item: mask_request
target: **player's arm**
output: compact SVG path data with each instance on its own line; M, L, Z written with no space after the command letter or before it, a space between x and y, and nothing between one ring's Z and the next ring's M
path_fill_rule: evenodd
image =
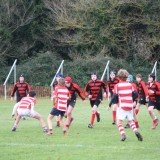
M114 102L114 104L118 103L118 95L117 94L113 94L110 101L109 106L110 108Z
M141 82L141 86L142 85L146 98L148 95L148 91L146 86L144 82Z
M85 86L84 90L86 95L88 96L90 93L90 88L89 83Z
M156 84L158 89L159 90L155 91L155 95L160 95L160 83L157 82Z
M56 87L54 92L53 99L53 104L54 106L56 102L58 97L57 93L57 89Z
M29 93L31 91L30 86L27 82L27 92Z
M107 93L107 91L108 87L106 85L104 81L102 81L102 87L105 93Z
M117 83L114 87L113 94L110 101L109 105L107 109L108 111L110 109L112 104L114 103L115 105L117 103L118 105L118 96L117 87Z
M76 91L83 101L84 99L85 101L85 97L80 87L76 84L74 84L74 86L76 90Z
M14 94L17 90L18 89L16 84L15 84L11 92L10 96L13 97L14 95Z

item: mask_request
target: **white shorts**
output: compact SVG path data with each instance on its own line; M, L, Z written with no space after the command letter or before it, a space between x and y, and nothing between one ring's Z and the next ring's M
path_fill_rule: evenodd
M29 109L23 109L19 108L17 109L18 115L23 116L32 117L34 117L32 118L37 117L38 113L35 111L32 112L32 114L31 114L31 110Z
M128 121L132 121L134 119L133 114L133 109L129 111L124 110L118 107L117 110L117 114L116 115L117 119L122 120L127 119Z

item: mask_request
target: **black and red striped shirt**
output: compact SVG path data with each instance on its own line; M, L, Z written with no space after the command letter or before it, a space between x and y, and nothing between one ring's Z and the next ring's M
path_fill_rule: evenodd
M151 90L155 92L153 94L149 94L149 99L154 102L158 101L157 100L157 95L159 98L160 94L160 83L159 83L156 81L152 82L154 83L149 83L148 86L148 90Z
M73 83L71 83L70 87L67 87L67 88L69 91L71 97L70 100L76 100L76 93L78 93L78 95L82 98L80 99L85 100L85 97L82 91L78 85L79 84Z
M17 103L18 102L24 97L27 95L27 92L30 92L30 87L28 83L26 82L22 82L24 83L17 82L14 86L11 92L11 95L9 96L13 97L15 92L16 92L17 99Z
M139 97L147 97L148 96L148 92L145 82L141 80L138 84L137 89Z
M96 81L90 80L86 86L85 89L85 93L86 91L88 95L92 95L91 101L92 100L96 100L99 95L99 99L103 99L102 94L102 89L103 87L105 93L106 91L106 85L104 81L100 80L94 80Z
M110 77L109 80L107 82L107 88L108 86L107 90L112 94L113 94L113 90L115 85L119 83L119 79L118 78L114 78L113 81Z

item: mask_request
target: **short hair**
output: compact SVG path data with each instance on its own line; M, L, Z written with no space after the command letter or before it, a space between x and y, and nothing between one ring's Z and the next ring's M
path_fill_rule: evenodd
M122 80L126 80L128 78L129 72L128 74L127 70L123 69L120 69L118 72L118 77Z
M141 74L137 74L136 77L142 78L142 75Z
M149 77L152 77L154 82L155 80L155 74L151 73L150 75L149 73Z
M91 76L94 75L98 76L97 75L97 72L93 71L92 73L91 71Z
M65 82L64 78L61 78L58 80L58 84L61 86L65 86Z
M36 95L35 91L31 91L28 93L30 97L35 97Z

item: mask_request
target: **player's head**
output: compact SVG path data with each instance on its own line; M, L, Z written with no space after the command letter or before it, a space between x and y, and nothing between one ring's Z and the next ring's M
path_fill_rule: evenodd
M19 82L22 83L24 82L24 75L22 73L19 78Z
M133 75L128 75L127 82L131 82L129 83L133 82Z
M91 78L94 82L97 78L97 73L96 72L92 72L91 74Z
M65 77L65 83L66 87L70 87L70 86L73 82L72 83L72 78L70 76L66 76L68 77Z
M35 97L36 95L35 91L31 91L27 94L31 97Z
M58 84L61 86L65 86L65 82L64 78L61 78L58 80Z
M152 73L148 75L148 81L151 82L155 81L155 74Z
M118 72L118 76L120 80L126 81L128 77L129 73L128 74L127 70L123 69L120 69Z
M116 73L113 69L110 73L110 78L113 79L116 77Z
M142 75L141 74L137 74L136 77L136 81L139 82L142 80Z
M56 75L56 79L57 81L61 78L63 78L63 75L61 73L57 73Z

